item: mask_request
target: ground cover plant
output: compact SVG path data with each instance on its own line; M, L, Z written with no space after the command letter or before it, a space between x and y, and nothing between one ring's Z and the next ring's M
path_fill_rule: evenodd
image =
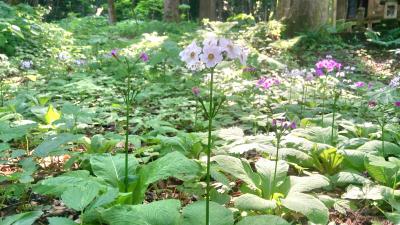
M400 224L400 65L395 40L389 38L381 39L372 31L355 34L350 38L331 33L329 27L322 27L319 32L304 32L292 37L285 34L285 25L275 20L259 22L260 17L239 13L223 22L190 21L189 5L181 5L183 22L169 23L149 19L162 19L162 1L141 1L133 12L124 9L130 2L119 1L117 7L125 19L111 25L105 15L77 16L73 14L63 19L45 22L46 8L21 5L12 6L0 1L0 180L0 225L33 224L68 225L73 224L147 225L344 224ZM390 29L386 34L396 36L396 29Z

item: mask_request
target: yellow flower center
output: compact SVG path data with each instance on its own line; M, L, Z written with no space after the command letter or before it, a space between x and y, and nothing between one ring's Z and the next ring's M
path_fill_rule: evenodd
M213 60L215 58L214 54L210 53L209 55L208 53L208 58L209 60Z
M195 52L191 52L190 56L191 58L195 58L196 54Z

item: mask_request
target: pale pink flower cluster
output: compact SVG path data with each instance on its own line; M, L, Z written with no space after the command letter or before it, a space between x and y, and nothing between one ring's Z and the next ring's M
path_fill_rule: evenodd
M232 60L237 59L244 65L246 65L248 54L247 50L239 46L234 44L231 40L223 38L208 38L203 41L203 47L196 45L198 44L194 41L183 50L179 55L182 61L186 63L188 69L193 70L200 70L204 68L213 68L225 59L223 58L232 59Z
M258 87L266 90L270 88L275 85L279 85L280 83L280 81L278 79L274 78L261 77L257 82L256 85Z

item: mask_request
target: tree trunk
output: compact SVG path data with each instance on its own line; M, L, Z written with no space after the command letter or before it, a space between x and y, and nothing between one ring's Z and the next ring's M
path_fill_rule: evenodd
M216 20L216 4L215 0L201 0L200 3L200 9L199 16L200 20L206 18L210 19L211 20Z
M108 7L109 23L111 24L115 24L117 22L116 13L114 2L114 0L108 0Z
M282 21L286 24L286 30L288 35L293 35L300 32L313 31L319 28L323 25L327 23L329 18L329 0L280 0L277 7L276 14L276 18Z
M164 3L164 21L169 22L178 22L179 20L179 0L165 0Z

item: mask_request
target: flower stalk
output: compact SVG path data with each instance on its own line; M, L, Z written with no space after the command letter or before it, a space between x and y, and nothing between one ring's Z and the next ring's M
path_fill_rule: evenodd
M207 159L206 180L207 185L206 190L206 224L208 225L210 220L210 191L211 187L210 184L211 178L210 171L211 163L210 163L212 143L212 133L211 135L212 130L213 116L212 114L213 110L213 84L214 72L214 68L211 68L211 75L209 87L209 102L208 129L208 138L207 155Z

